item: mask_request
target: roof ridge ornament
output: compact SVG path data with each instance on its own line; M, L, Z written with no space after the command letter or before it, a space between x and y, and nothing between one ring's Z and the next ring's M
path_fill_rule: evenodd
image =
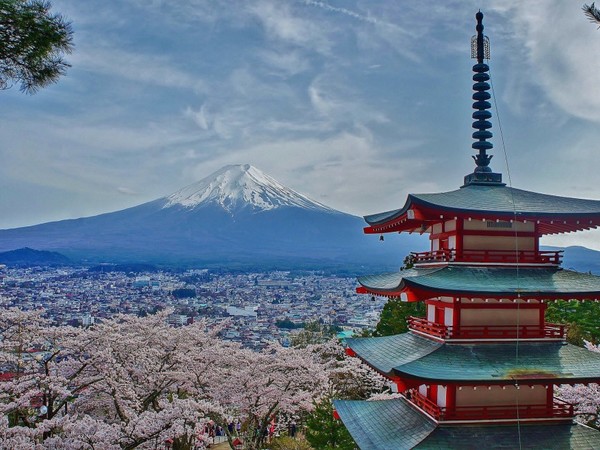
M472 184L485 184L504 185L501 174L493 172L489 165L493 155L488 155L487 150L493 149L493 143L486 141L494 135L488 130L493 126L489 120L492 115L490 111L491 105L488 101L491 97L490 93L489 74L489 66L483 61L490 58L490 49L489 38L483 34L484 27L482 22L484 14L480 10L476 15L477 24L476 28L477 34L471 38L471 57L477 59L477 63L473 67L474 93L472 97L475 111L472 116L474 120L472 127L477 130L471 135L476 141L472 143L472 148L478 151L477 155L472 156L475 162L476 167L473 173L465 176L463 187Z

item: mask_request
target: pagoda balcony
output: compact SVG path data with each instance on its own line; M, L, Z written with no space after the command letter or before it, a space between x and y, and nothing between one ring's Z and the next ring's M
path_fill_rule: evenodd
M567 326L560 324L545 323L543 326L535 325L507 326L493 326L489 325L481 326L462 326L458 327L448 326L428 321L426 318L412 316L408 318L408 327L413 331L424 333L437 338L446 339L537 339L545 338L554 339L562 339L566 338Z
M527 264L560 265L562 258L563 251L551 251L497 250L464 250L460 252L453 249L424 252L411 252L412 259L415 264L456 262L465 263L508 264Z
M544 418L542 419L569 418L574 417L574 405L554 397L551 405L543 404L525 405L477 406L465 406L450 408L443 407L436 404L426 397L419 393L417 389L413 389L408 392L407 398L415 405L439 422L450 421L460 421L464 420L471 421L508 420L535 419Z

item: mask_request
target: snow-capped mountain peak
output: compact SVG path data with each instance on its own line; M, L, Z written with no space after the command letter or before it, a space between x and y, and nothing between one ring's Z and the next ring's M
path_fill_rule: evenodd
M210 203L219 205L226 210L231 212L235 209L246 207L250 207L256 210L269 210L289 206L330 211L334 210L299 193L283 185L268 175L251 165L245 164L243 165L228 165L200 181L184 188L166 197L166 202L164 208L180 205L190 209Z

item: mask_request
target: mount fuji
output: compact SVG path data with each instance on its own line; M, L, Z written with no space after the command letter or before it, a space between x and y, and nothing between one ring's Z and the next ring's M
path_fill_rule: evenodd
M52 222L28 227L0 230L0 252L26 247L58 252L75 261L94 263L101 262L148 262L158 264L182 266L201 265L226 268L346 268L350 270L363 266L377 265L397 269L408 252L425 244L417 237L382 243L374 236L366 236L361 232L364 224L361 218L334 210L283 185L254 167L246 164L226 166L208 177L165 197L123 210L91 217Z

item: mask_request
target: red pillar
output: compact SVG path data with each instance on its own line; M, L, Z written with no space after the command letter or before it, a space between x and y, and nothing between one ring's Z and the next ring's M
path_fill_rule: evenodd
M449 385L451 384L447 385L446 398L446 407L448 412L453 414L454 412L455 414L456 404L456 394L457 386L455 385Z
M459 217L456 220L456 256L457 260L461 260L463 255L463 243L464 219Z
M460 319L461 309L462 303L460 298L455 296L454 300L453 319L453 331L452 335L457 337L460 333Z

